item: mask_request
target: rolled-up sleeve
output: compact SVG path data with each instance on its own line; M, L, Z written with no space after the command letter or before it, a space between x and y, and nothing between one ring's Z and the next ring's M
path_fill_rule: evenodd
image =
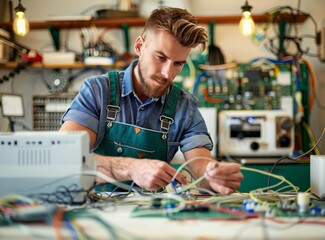
M175 124L173 127L173 132L177 134L174 134L179 137L179 146L181 151L184 152L191 150L191 149L203 147L208 149L211 151L213 147L213 143L211 138L209 134L204 120L198 108L198 102L196 98L188 92L184 92L182 96L183 100L179 101L178 110L175 117ZM176 138L175 138L177 143L177 136Z
M213 145L211 139L209 135L194 135L181 141L180 148L181 151L184 152L191 150L191 149L203 147L208 149L211 151L213 147Z
M108 93L107 79L106 75L102 75L98 76L93 76L89 78L85 79L77 95L61 118L62 125L66 121L73 121L82 125L96 133L97 135L95 147L99 144L103 137L104 133L101 129L105 128L106 111L102 111L102 109L105 109L107 102L107 91Z

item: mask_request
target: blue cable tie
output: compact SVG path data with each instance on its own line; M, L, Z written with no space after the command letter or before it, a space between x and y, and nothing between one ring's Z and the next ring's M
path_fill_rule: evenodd
M174 180L172 181L171 182L172 186L173 186L175 193L179 193L177 191L177 185L175 180Z

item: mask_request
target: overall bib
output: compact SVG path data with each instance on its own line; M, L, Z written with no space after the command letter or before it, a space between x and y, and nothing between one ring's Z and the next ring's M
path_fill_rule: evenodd
M106 108L106 120L107 124L103 140L94 152L101 155L108 156L130 157L140 159L144 158L151 159L156 159L164 161L167 161L168 141L167 136L170 126L173 122L176 106L181 89L174 85L173 86L167 98L162 112L159 118L161 122L160 131L140 127L130 124L119 122L116 121L117 114L120 112L120 98L121 94L119 77L116 71L108 72L108 85L109 89L108 104ZM116 186L112 184L105 184L96 187L96 191L112 191ZM132 182L129 181L124 183L130 184Z

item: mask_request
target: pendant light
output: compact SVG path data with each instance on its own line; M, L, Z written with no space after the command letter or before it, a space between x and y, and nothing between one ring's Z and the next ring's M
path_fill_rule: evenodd
M249 36L253 33L255 28L255 24L252 18L251 13L252 6L249 5L247 0L246 0L244 5L240 8L242 8L242 17L239 24L239 29L242 35L245 36Z
M25 16L25 11L26 9L22 6L21 1L22 0L19 0L19 3L17 7L15 8L16 16L13 23L13 29L16 35L24 37L28 32L29 30L29 23Z

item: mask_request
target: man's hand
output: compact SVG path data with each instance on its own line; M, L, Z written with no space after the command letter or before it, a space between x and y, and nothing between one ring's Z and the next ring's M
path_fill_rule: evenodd
M235 163L219 163L215 161L210 161L206 166L205 176L210 185L213 190L222 194L229 194L234 192L240 187L240 183L243 178L243 174L240 171L240 165Z
M240 165L235 163L224 163L218 162L212 158L209 150L205 148L197 148L188 151L184 153L185 159L188 161L196 159L189 164L193 173L195 178L199 178L204 174L206 179L200 183L200 187L213 190L214 191L223 194L229 194L234 192L240 187L240 183L243 178L243 176L240 170Z
M136 159L138 160L133 161L130 167L130 173L133 181L139 186L149 190L157 190L161 188L166 187L171 181L177 170L175 169L165 162L158 160L140 159ZM183 174L179 173L176 178L176 180L185 185L188 184L186 179Z
M116 157L104 156L93 153L93 155L97 161L97 170L105 175L118 181L132 180L140 187L142 187L148 190L157 190L161 188L166 187L171 181L177 170L172 167L167 163L159 160L143 159L138 159L122 157ZM185 185L187 184L186 178L183 174L179 173L176 178L176 180ZM96 182L101 183L107 182L105 180L97 177Z

